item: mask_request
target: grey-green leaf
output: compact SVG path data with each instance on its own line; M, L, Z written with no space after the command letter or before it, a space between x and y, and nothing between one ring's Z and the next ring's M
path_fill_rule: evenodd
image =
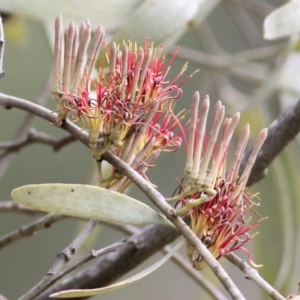
M188 6L186 0L167 0L163 1L159 0L149 0L143 2L130 18L128 19L127 23L122 26L113 37L112 40L117 43L122 44L123 41L132 40L141 46L147 38L157 46L162 43L166 46L171 45L167 40L171 39L173 43L175 39L171 37L174 35L178 38L187 27L189 22L194 16L198 8L199 0L189 0Z
M88 219L96 219L104 221L123 223L137 225L157 223L172 226L174 225L162 215L143 203L123 194L95 186L75 184L49 184L27 185L14 189L11 194L12 198L17 202L35 209L47 212L61 214Z
M300 1L298 0L296 1L292 1L285 4L275 10L267 16L264 22L264 38L270 40L289 36L292 34L296 34L300 32Z

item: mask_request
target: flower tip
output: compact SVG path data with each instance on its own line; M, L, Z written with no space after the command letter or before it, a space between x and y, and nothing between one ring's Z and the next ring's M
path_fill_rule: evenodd
M250 134L250 124L248 123L243 127L242 132L249 132Z
M100 25L96 28L95 33L95 34L100 35L104 35L105 33L105 29L103 25Z
M193 96L193 99L196 98L200 99L200 95L199 91L196 91Z
M56 17L55 22L55 32L60 32L62 27L62 15L60 14Z
M62 15L60 14L56 17L55 22L62 22Z
M232 119L237 121L235 122L238 122L240 118L240 112L236 112L233 117Z
M250 263L253 267L258 268L264 267L263 266L263 264L258 264L254 263L254 261L252 259L248 261L250 262Z
M268 133L268 129L266 128L265 128L261 130L259 134L259 135L261 138L262 140L263 138L263 142L266 138Z

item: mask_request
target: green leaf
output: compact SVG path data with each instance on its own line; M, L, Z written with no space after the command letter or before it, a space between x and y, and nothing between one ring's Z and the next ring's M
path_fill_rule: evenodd
M57 184L50 184L28 185L14 189L11 193L12 198L17 202L35 209L53 213L62 214L81 218L92 219L96 219L104 221L124 223L137 225L157 223L172 226L174 225L162 215L143 203L123 194L95 186L75 184Z
M150 274L161 266L183 245L184 241L185 240L182 240L174 246L174 247L170 252L157 262L148 268L137 274L132 277L120 282L106 287L93 289L79 290L81 289L75 290L71 290L58 292L50 295L50 297L57 298L83 297L92 296L109 292L120 288L125 287L145 277Z
M208 16L221 2L221 0L200 0L199 3L198 9L192 21L194 24L194 26L201 24Z
M264 22L264 38L270 40L290 36L291 34L300 33L300 0L295 0L283 5L269 14L266 18Z
M58 14L62 14L64 24L66 25L73 21L78 25L85 19L89 18L92 28L95 29L100 24L104 25L107 31L111 31L114 30L126 22L127 20L141 4L145 0L113 0L115 1L107 0L102 0L98 1L90 0L81 1L73 0L46 0L42 1L38 0L0 0L0 10L3 12L7 12L31 18L38 20L44 24L50 23L54 28L54 21Z
M144 43L145 38L148 38L150 42L153 42L156 46L163 42L166 47L174 42L174 35L178 38L187 27L197 11L199 4L199 0L189 0L188 6L186 0L167 0L163 1L159 0L147 0L149 1L144 1L131 17L126 24L124 24L112 38L113 41L120 44L124 41L131 40L139 45ZM169 38L172 42L169 43Z

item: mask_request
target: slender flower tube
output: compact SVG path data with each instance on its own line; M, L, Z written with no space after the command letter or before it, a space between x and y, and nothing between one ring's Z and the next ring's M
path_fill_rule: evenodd
M177 128L181 128L180 121L185 113L181 113L177 117L173 112L175 102L182 94L181 86L191 75L180 83L177 83L187 67L186 63L180 72L171 80L166 79L177 51L167 63L162 47L155 49L146 39L141 48L134 43L129 42L119 46L113 43L109 49L103 42L104 30L102 26L97 27L90 45L90 25L88 20L82 23L79 29L72 23L62 32L62 21L60 15L56 21L54 72L52 93L57 105L58 116L57 125L61 125L69 114L74 122L81 121L83 128L87 128L89 135L89 144L96 162L100 160L101 154L108 150L112 151L124 161L136 169L144 169L152 166L146 162L152 161L161 151L174 151L181 145L181 139L178 135ZM101 44L104 44L106 58L98 59ZM99 66L97 75L92 74L97 58Z
M60 14L55 21L54 63L52 91L52 95L56 103L58 114L58 118L57 125L61 125L66 118L69 111L77 109L77 116L74 120L80 119L82 114L88 114L92 112L90 105L92 101L82 101L80 98L83 94L85 97L89 96L91 82L89 79L93 71L100 48L104 38L104 29L100 24L95 31L88 56L87 51L90 42L91 30L89 20L83 21L79 29L72 21L63 33L62 26L62 18ZM74 105L70 107L65 107L66 99L72 100Z
M236 113L232 118L224 118L225 112L224 107L220 101L215 105L213 123L210 132L206 133L206 124L210 103L208 96L203 101L199 111L199 93L195 93L193 97L191 119L189 125L188 152L184 179L179 188L179 194L167 201L177 201L177 215L188 215L191 220L190 227L217 259L225 254L238 249L244 250L252 262L249 252L244 248L244 244L251 238L249 230L258 226L259 221L249 225L245 215L255 203L251 200L251 196L245 189L250 172L259 151L267 135L267 130L263 129L258 135L244 171L240 174L239 168L249 136L249 124L242 129L231 164L226 166L228 148L240 115ZM202 270L206 265L199 254L195 251L193 245L187 242L187 253L195 269Z

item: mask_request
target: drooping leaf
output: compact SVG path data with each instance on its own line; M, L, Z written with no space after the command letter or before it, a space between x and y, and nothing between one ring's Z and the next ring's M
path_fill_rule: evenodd
M63 291L55 293L50 295L50 297L57 298L83 297L93 296L106 293L120 288L125 287L145 277L153 272L161 266L183 245L184 241L182 240L174 246L174 247L170 252L157 262L148 268L137 274L125 280L109 286L101 288L91 289L82 289Z
M14 189L11 193L12 198L17 202L35 209L53 213L62 214L80 218L93 219L137 225L156 223L174 226L165 217L143 203L123 194L119 193L95 186L75 184L49 184L27 185Z
M300 0L294 0L283 5L269 14L266 18L264 22L264 38L268 40L277 39L277 38L286 37L290 36L291 34L295 34L300 32Z

